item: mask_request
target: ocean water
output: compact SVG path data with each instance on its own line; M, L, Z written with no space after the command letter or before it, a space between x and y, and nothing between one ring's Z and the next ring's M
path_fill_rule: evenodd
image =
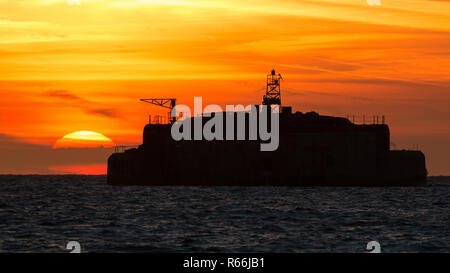
M114 187L106 185L106 176L0 176L0 252L68 252L65 245L70 241L79 241L82 252L322 252L365 252L367 243L374 240L381 244L381 252L450 252L450 177L429 177L430 186L414 188L330 188L254 187Z

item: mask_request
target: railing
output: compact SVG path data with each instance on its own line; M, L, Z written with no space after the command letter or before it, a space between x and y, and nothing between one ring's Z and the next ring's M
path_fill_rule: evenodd
M122 153L129 149L137 148L140 146L136 146L137 145L133 146L114 146L114 153Z
M156 115L153 116L149 115L149 124L169 124L170 122L169 117L166 116Z
M353 122L355 124L359 124L376 125L385 124L385 117L384 115L380 116L376 115L372 116L367 116L363 115L363 116L350 115L346 115L346 118Z
M419 151L419 145L417 144L402 145L402 146L396 144L391 142L390 145L390 149L393 150L404 150L415 151Z

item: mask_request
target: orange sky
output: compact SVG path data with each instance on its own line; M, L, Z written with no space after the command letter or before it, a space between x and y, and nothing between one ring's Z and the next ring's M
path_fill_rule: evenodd
M167 114L165 110L139 102L139 97L176 97L179 103L192 104L193 96L203 96L204 103L231 104L260 103L265 83L265 74L274 68L283 75L282 91L283 103L303 112L314 110L322 114L345 115L384 115L391 128L392 140L399 148L417 144L426 154L430 174L450 174L450 1L416 0L382 1L380 6L369 6L365 0L279 0L275 1L255 0L190 1L186 0L131 0L127 1L81 0L80 6L70 6L63 0L0 0L0 134L5 136L3 140L51 147L62 136L75 131L92 131L101 133L120 145L138 144L141 140L141 134L149 113ZM40 172L45 166L36 167L30 162L29 172ZM0 167L0 173L15 171L12 165L8 169Z

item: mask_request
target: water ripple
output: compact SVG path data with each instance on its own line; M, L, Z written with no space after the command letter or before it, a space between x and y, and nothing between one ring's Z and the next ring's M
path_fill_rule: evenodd
M302 188L280 187L113 187L106 185L106 176L0 176L0 252L66 252L65 245L68 241L79 240L85 252L364 252L367 242L374 240L380 241L383 252L450 252L450 215L449 211L450 177L432 177L430 187L410 188Z

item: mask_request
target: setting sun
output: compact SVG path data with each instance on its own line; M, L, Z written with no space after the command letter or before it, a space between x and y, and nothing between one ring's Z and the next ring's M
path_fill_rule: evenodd
M78 131L66 135L61 138L57 140L53 147L54 148L79 148L86 147L90 148L103 146L104 147L111 147L115 145L113 141L109 138L99 133L90 131Z
M292 106L293 111L310 112L334 116L385 116L392 132L391 139L398 149L419 145L426 155L430 175L450 174L450 68L450 0L401 0L381 1L381 5L370 5L378 1L354 0L283 0L279 1L259 0L24 0L9 1L0 0L0 96L0 153L13 148L29 155L29 147L45 146L58 152L58 147L138 146L142 139L142 129L148 121L148 116L167 115L165 110L140 102L139 98L177 98L177 104L191 105L194 96L202 96L205 104L228 105L259 103L265 86L264 75L273 68L283 75L283 104ZM27 162L2 162L0 173L20 172L53 173L47 166L37 166L37 161L22 156ZM69 133L83 130L92 132L87 134ZM107 159L103 158L94 164L105 164ZM74 161L68 155L65 161Z

